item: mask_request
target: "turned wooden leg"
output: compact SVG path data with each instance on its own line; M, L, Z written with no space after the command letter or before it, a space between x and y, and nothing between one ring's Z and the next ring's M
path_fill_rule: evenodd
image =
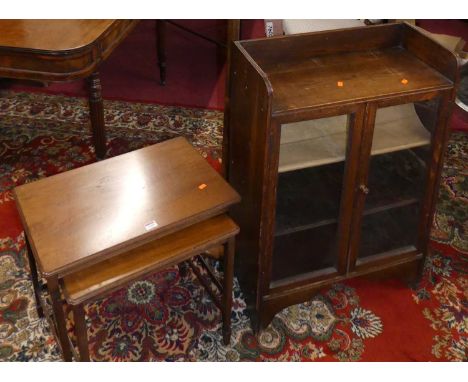
M165 44L166 40L166 24L164 20L156 20L156 43L157 47L158 63L160 75L160 82L163 87L166 83L166 48Z
M104 113L101 84L98 72L94 72L89 78L89 103L91 126L93 141L97 158L101 159L105 157L106 153L106 136L104 118Z
M66 328L65 315L62 306L58 280L57 276L46 278L48 291L50 295L52 305L54 321L56 326L56 330L58 341L63 353L64 360L68 362L72 360L72 355L69 342Z
M78 345L79 352L80 356L80 362L90 362L88 341L86 324L85 315L83 307L83 304L78 304L80 305L73 306L73 316L75 324L75 333Z
M31 249L29 241L25 234L26 247L30 268L31 275L33 286L36 304L36 310L39 318L43 318L44 316L43 308L42 308L40 296L41 290L38 278L38 274L35 259L32 253L32 249Z
M232 236L224 246L225 247L224 254L224 262L223 299L222 307L223 307L222 315L223 317L223 340L225 345L229 345L231 336L231 322L232 300L233 281L234 263L235 242L235 238Z

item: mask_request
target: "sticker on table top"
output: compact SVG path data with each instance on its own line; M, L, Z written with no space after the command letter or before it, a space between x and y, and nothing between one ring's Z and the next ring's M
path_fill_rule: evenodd
M204 183L203 183L199 185L198 188L200 190L202 190L206 188L208 186Z
M145 223L145 227L146 231L149 231L156 228L158 225L158 223L154 220L152 220L152 221L146 224Z

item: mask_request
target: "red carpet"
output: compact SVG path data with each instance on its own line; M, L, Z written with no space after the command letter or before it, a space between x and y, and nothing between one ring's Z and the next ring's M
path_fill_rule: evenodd
M310 361L314 360L407 361L468 361L468 301L467 170L468 134L453 134L448 151L432 235L431 254L427 262L422 283L414 291L395 279L377 283L358 279L321 290L311 301L284 309L258 338L252 336L241 292L236 284L234 291L232 346L224 347L221 340L219 312L192 275L181 277L175 268L153 275L87 307L92 360L206 360L210 361L243 360ZM90 144L88 110L84 99L56 96L60 94L84 97L86 93L82 80L66 84L53 84L46 88L9 82L0 84L15 91L23 90L39 94L7 93L0 94L0 293L2 300L0 307L0 361L60 360L55 342L46 321L37 319L25 252L23 233L12 195L12 189L17 185L90 163L95 160ZM134 102L107 101L105 105L111 155L116 155L178 135L184 135L215 168L219 168L222 116L218 111L161 106L157 104L192 105L212 109L222 109L224 89L223 57L213 45L172 27L168 26L168 85L161 88L156 63L154 21L143 21L100 68L105 99L129 100ZM224 38L225 21L182 21L213 37ZM423 20L421 26L434 32L460 34L460 22ZM262 20L244 21L244 37L259 37L263 32ZM456 107L451 127L468 130L468 116ZM145 292L143 301L135 298L134 290Z
M451 139L442 179L432 234L431 253L427 260L423 280L415 290L397 280L374 282L358 279L321 289L310 301L287 308L276 315L270 326L257 337L253 337L240 288L235 284L232 319L233 333L231 346L223 346L219 311L192 273L182 278L175 267L160 272L113 293L104 299L86 306L88 318L88 330L92 360L191 360L224 361L228 360L323 361L349 360L356 361L468 361L468 234L467 217L468 134L454 133ZM0 360L19 361L59 360L57 347L46 321L37 318L25 251L23 231L14 203L12 189L17 185L93 162L95 158L91 149L86 99L7 92L0 95L0 307ZM115 101L106 101L105 109L111 155L116 155L179 135L185 136L213 165L217 165L221 145L222 112Z

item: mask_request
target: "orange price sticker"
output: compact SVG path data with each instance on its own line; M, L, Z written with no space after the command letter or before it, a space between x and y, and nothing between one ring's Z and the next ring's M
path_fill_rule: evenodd
M338 81L337 84L338 87L343 87L344 86L344 82L342 81Z
M206 188L207 186L207 185L203 183L199 185L198 188L200 190L202 190Z
M404 78L404 79L401 80L401 82L403 85L407 85L409 81L408 80Z

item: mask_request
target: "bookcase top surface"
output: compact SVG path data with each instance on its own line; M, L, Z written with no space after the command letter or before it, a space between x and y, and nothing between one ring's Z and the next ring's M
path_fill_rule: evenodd
M382 50L374 50L317 57L312 57L308 60L277 67L267 72L273 88L273 111L279 112L310 107L319 107L337 103L345 103L397 95L402 95L416 91L435 89L453 86L449 80L402 48L395 47Z
M427 91L449 89L454 86L453 78L448 78L436 68L442 61L454 64L448 51L443 52L442 47L403 24L390 26L383 26L372 29L360 28L286 36L278 38L239 42L242 48L258 71L263 72L272 89L272 113L277 114L292 112L297 110L355 103Z

